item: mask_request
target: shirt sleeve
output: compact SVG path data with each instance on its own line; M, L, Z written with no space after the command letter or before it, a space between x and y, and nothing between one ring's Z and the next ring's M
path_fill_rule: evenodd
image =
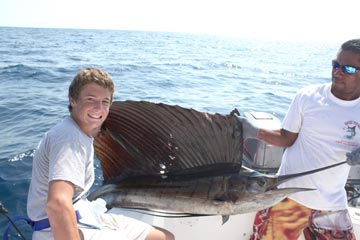
M287 113L284 118L282 124L282 128L291 132L298 133L299 133L300 129L302 125L303 118L302 103L302 95L299 91L293 99L291 103Z
M72 183L79 188L84 189L85 169L85 163L86 155L84 147L78 142L68 142L57 142L51 146L49 159L49 182L53 180L63 180L68 181Z

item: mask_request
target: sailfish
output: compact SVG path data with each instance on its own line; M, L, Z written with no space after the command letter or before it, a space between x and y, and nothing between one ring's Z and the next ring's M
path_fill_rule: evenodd
M103 125L101 133L94 141L94 146L96 155L100 161L104 179L103 186L91 193L88 199L92 200L100 197L106 200L108 208L116 207L148 210L158 213L166 213L192 215L222 215L225 223L227 217L231 215L252 212L270 207L294 192L313 190L305 188L276 188L279 184L290 179L319 171L342 164L340 163L319 169L310 170L302 173L280 176L262 173L242 166L243 150L244 144L242 124L234 113L226 115L217 113L213 114L179 106L143 101L131 101L117 101L112 104L108 117Z

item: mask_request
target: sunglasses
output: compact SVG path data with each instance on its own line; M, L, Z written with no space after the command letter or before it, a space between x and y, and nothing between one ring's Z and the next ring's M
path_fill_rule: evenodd
M337 69L341 68L341 70L345 73L349 75L352 75L356 73L356 71L360 70L360 68L354 67L355 66L345 65L340 65L336 60L332 60L332 65L333 69Z

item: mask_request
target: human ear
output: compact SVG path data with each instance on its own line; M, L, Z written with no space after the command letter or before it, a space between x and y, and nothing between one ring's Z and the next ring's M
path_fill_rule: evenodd
M69 97L69 102L72 108L73 107L75 107L73 106L77 103L76 102L73 97Z

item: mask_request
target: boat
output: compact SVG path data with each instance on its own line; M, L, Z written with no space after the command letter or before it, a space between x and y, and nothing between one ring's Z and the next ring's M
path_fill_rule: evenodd
M158 212L154 212L146 210L140 210L120 208L112 208L109 212L115 214L120 214L134 218L158 227L166 229L173 233L177 240L202 239L215 240L221 239L232 240L242 240L249 239L252 232L253 222L256 212L235 215L231 215L228 221L223 223L221 216L210 216L178 217L171 214L163 213L160 217ZM244 153L243 164L247 167L263 173L271 173L275 174L279 166L284 149L260 141L255 139L248 139L245 143L246 147ZM355 166L351 168L346 188L349 196L349 212L353 223L356 236L360 237L360 208L357 203L358 191L358 186L360 186L360 167ZM280 120L273 115L265 112L247 112L243 114L252 122L259 127L271 129L279 129L281 125ZM305 239L302 235L299 239Z

